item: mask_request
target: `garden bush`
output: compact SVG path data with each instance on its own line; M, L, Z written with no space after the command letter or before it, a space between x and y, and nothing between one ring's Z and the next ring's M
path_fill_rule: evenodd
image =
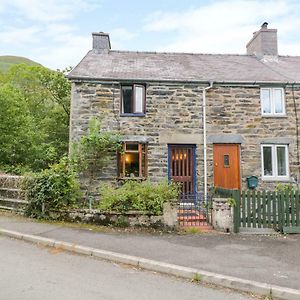
M23 187L26 193L26 197L29 202L24 213L28 216L39 218L48 218L51 211L56 211L72 207L77 203L77 201L81 196L79 184L76 177L76 174L70 165L67 158L63 158L58 164L54 164L50 168L34 174L28 174L23 181Z
M166 180L155 184L148 181L141 182L133 181L128 181L118 188L108 184L102 184L100 188L100 198L99 209L104 211L125 212L131 210L135 210L155 215L161 215L163 212L163 203L173 201L178 198L180 187L174 183L170 183Z

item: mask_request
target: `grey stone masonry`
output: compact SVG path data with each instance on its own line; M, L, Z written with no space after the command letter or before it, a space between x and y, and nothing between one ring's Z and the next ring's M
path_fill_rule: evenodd
M149 178L153 181L159 181L168 177L168 144L175 142L179 144L196 144L198 185L199 189L202 183L203 163L203 138L202 105L202 86L191 84L170 83L166 84L155 83L147 84L146 91L146 114L144 117L124 116L120 116L120 91L121 85L117 83L73 82L72 95L70 134L71 142L78 139L81 136L86 133L89 120L94 116L102 119L102 128L105 130L113 130L124 136L137 136L140 140L143 136L148 142L148 168ZM115 160L108 169L107 173L102 175L107 178L115 179L117 175L117 163Z
M260 88L258 85L250 87L245 86L235 87L226 87L218 86L208 91L207 98L207 127L208 135L239 135L243 137L244 141L241 145L241 167L242 187L246 189L246 177L253 175L259 177L259 183L258 188L262 189L264 188L273 189L278 183L278 181L263 181L261 178L262 167L261 154L261 143L265 141L267 143L287 143L288 147L290 182L293 182L295 178L299 176L299 166L297 160L297 136L296 119L293 95L293 91L291 87L285 87L285 102L286 114L282 117L264 117L261 113ZM212 152L213 144L208 144L208 168L209 184L213 185L213 154ZM299 119L300 103L300 88L294 90L295 101Z
M148 83L146 89L146 115L142 117L126 116L120 116L120 83L112 82L85 82L78 81L73 82L72 95L70 136L72 142L87 132L89 119L95 116L102 119L102 126L104 130L113 130L125 137L135 138L148 142L148 167L150 180L158 181L168 177L168 144L196 144L196 169L198 190L203 191L203 137L202 90L204 86L194 84L172 83ZM283 141L288 141L288 147L290 182L300 175L297 157L296 119L294 101L295 96L296 110L300 112L300 88L294 88L294 93L290 86L285 86L285 101L286 115L282 117L263 117L261 114L260 85L244 86L227 86L218 84L207 92L207 127L208 145L207 149L208 163L208 185L213 186L213 143L226 140L227 136L229 142L241 143L241 169L242 187L246 189L246 177L254 175L259 178L259 189L267 188L272 189L277 185L279 181L262 181L261 176L261 145L263 141L283 143ZM117 162L115 156L104 173L99 176L99 180L115 181L117 174Z
M106 50L107 52L111 48L109 35L106 33L100 32L98 33L92 33L93 39L93 50L98 51L98 53Z

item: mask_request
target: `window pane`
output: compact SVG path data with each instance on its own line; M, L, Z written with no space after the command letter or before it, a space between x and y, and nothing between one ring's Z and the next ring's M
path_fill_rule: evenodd
M123 86L122 89L122 98L123 104L122 109L122 113L131 113L133 112L132 101L132 87L130 86Z
M229 155L224 155L224 167L229 167Z
M272 158L272 147L263 147L263 164L264 176L273 176Z
M271 113L271 105L270 90L268 89L261 89L261 95L262 107L263 113Z
M275 113L283 113L283 99L282 90L280 89L274 89L273 94L273 98L275 110Z
M138 144L134 144L126 143L126 150L131 150L138 151Z
M286 154L286 147L282 146L278 146L277 149L277 162L278 176L286 176L287 174Z
M139 153L125 153L125 176L128 177L138 177L139 175Z
M135 86L135 112L139 113L143 113L143 101L144 87L140 86Z

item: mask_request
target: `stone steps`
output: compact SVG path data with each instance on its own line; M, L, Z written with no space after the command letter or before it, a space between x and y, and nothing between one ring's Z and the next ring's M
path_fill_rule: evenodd
M197 209L185 207L180 206L180 207L177 212L178 220L179 223L181 228L196 228L200 230L201 231L209 231L213 230L213 227L208 223L208 219L205 212L197 210Z

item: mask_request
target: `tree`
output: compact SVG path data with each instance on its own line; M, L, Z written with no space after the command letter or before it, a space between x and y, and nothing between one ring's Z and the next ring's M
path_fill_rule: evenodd
M88 180L87 186L82 187L87 190L86 198L88 198L90 207L91 209L91 202L93 198L93 184L96 178L97 174L101 173L105 167L112 159L116 155L117 151L122 151L122 146L119 135L114 132L101 130L101 122L95 118L92 118L89 123L88 133L80 138L79 142L73 144L72 148L71 160L77 172L81 174L84 179L87 178Z
M40 66L15 65L6 73L0 77L0 83L4 86L10 85L10 93L14 94L13 99L18 99L26 108L21 111L18 102L6 100L7 105L2 113L9 109L18 109L21 118L30 120L28 129L32 130L31 135L31 145L28 149L27 153L24 154L23 159L18 160L17 164L27 165L30 169L35 171L47 168L49 164L57 162L68 150L70 102L70 96L71 86L64 73L69 70L61 71L53 71ZM12 163L10 159L8 163L0 156L0 164ZM18 140L15 140L14 147L22 148ZM1 136L4 125L0 131L0 140L5 141ZM16 133L11 132L10 139L13 139ZM8 138L10 133L6 130L4 135ZM6 90L2 92L2 99L4 97L3 93L9 92ZM11 125L6 124L6 129ZM11 120L13 125L15 120ZM25 130L20 128L20 132Z
M113 132L109 131L105 131L101 130L101 124L99 120L95 118L92 118L89 123L88 133L80 138L79 142L73 144L73 148L71 157L74 163L77 167L78 172L84 172L92 180L94 180L96 174L99 170L103 169L110 160L112 154L115 155L117 151L121 151L122 148L119 135Z
M28 106L26 101L19 91L7 84L0 87L0 120L1 118L0 127L0 154L1 164L12 165L18 165L16 164L24 165L28 164L32 158L31 156L34 152L33 148L34 142L38 137L34 137L34 129Z

